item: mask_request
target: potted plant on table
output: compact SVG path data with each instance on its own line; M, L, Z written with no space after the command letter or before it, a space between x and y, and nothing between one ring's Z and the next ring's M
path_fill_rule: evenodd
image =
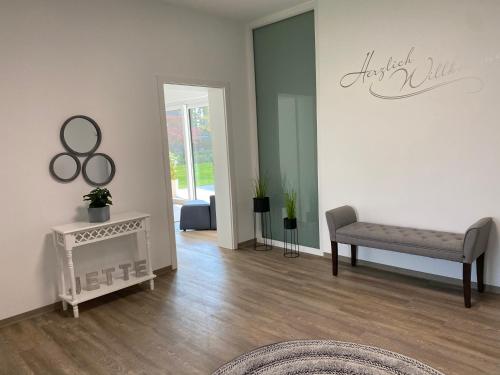
M254 196L253 200L254 208L254 212L258 213L267 212L270 210L270 205L269 198L267 195L267 185L265 180L263 177L259 177L254 180Z
M110 218L110 205L113 205L111 200L112 196L107 188L95 188L87 194L83 196L83 201L89 201L88 213L89 221L91 223L108 221Z
M285 192L285 206L287 215L284 219L284 229L297 229L296 208L296 202L297 196L295 190L290 190Z

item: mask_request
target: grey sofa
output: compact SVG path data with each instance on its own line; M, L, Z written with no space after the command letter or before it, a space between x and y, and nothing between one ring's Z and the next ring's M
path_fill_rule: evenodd
M471 306L471 265L476 259L477 271L477 282L479 293L484 291L484 256L487 246L492 222L492 218L483 218L468 228L464 234L376 224L357 221L357 217L353 208L349 206L343 206L325 212L330 235L332 254L332 272L335 277L338 273L338 243L351 244L351 265L355 267L357 258L357 246L363 246L406 253L459 262L463 264L463 278L464 300L466 308Z
M180 217L180 223L179 225L180 229L186 231L187 229L198 230L214 230L217 228L216 223L216 213L215 196L211 195L210 198L210 203L200 200L187 201L181 208Z

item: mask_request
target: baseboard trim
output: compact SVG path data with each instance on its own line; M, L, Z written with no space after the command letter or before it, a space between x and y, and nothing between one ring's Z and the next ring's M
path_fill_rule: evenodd
M312 248L301 245L299 245L299 251L305 253L314 255L319 256L323 256L323 255L320 249ZM251 239L246 241L245 241L238 244L238 249L245 248L253 248L255 239ZM270 240L273 247L283 249L285 244L281 241L275 240ZM257 242L262 245L264 243L264 239L262 238L257 238Z
M252 239L238 243L238 249L244 248L253 247L254 241L254 239Z
M0 320L0 328L2 328L19 322L25 320L39 316L53 311L62 310L61 302L57 302L38 308L10 317Z
M25 320L32 318L51 312L55 311L62 310L62 305L60 301L44 306L16 315L0 320L0 328L2 328L19 322ZM154 274L158 276L162 276L172 271L172 265L163 267L153 271Z
M320 249L308 247L303 245L299 245L299 251L305 253L318 256L323 256L323 252ZM278 248L283 249L285 245L284 242L276 240L271 240L273 247L277 247ZM263 243L265 239L261 238L257 238L259 243Z
M161 276L170 273L172 270L172 265L168 265L170 266L163 267L153 271L153 273L157 276Z
M460 279L444 276L418 271L398 267L364 260L358 259L356 264L368 267L384 271L391 272L407 276L415 277L431 281L441 282L447 284L462 287L462 280ZM500 287L492 285L485 284L485 291L500 295ZM339 262L344 263L351 264L351 258L346 256L339 255ZM323 256L331 259L331 253L325 252L324 251ZM474 288L478 283L472 282Z

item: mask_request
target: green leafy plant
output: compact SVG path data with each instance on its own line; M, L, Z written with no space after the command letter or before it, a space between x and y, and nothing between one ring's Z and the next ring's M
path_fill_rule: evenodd
M107 188L94 188L90 193L83 196L83 201L89 201L89 208L97 208L104 207L108 205L113 205L111 200L112 196Z
M263 198L267 196L267 185L266 180L262 177L258 177L254 179L254 192L255 198Z
M178 156L175 154L171 152L169 152L170 172L171 180L173 181L178 179L177 170L178 160Z
M295 191L291 189L292 190L285 191L285 205L288 219L295 219L296 217L296 205L297 195Z

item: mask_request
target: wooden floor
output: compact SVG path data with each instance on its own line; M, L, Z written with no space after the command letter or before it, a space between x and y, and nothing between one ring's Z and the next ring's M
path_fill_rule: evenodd
M341 265L338 278L332 278L328 259L303 254L297 259L285 259L279 250L256 252L250 249L233 251L217 248L213 232L189 232L179 235L178 246L179 269L158 278L155 291L137 287L81 305L81 316L77 320L60 312L50 313L2 328L0 332L0 374L73 374L77 373L100 374L208 374L230 359L253 348L278 341L305 338L325 338L378 346L416 358L448 374L500 374L500 296L486 293L482 295L473 294L473 308L464 309L461 288L426 281L366 268Z

